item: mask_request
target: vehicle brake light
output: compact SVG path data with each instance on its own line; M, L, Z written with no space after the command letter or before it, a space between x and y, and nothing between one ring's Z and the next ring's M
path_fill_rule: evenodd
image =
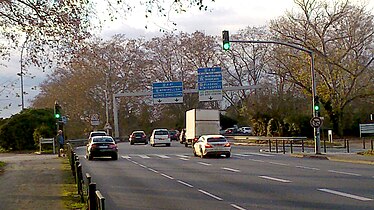
M229 142L225 144L224 147L230 147L231 145Z
M92 144L91 147L92 148L96 148L98 146L96 144Z
M209 144L207 144L206 143L205 148L213 148L213 146Z
M117 145L113 144L111 144L110 143L109 148L117 148Z
M146 138L146 135L141 136L144 138Z
M195 138L193 140L195 144L198 140L198 138Z

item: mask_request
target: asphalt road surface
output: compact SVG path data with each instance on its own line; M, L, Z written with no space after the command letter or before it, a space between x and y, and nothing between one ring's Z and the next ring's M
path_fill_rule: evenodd
M96 159L89 161L84 157L85 151L84 147L77 148L76 151L82 164L84 174L88 172L105 198L106 209L174 209L271 209L374 209L374 169L372 165L345 163L316 159L291 157L287 154L261 153L258 147L232 146L232 158L204 158L194 157L191 148L186 148L177 142L172 142L171 147L143 145L132 145L125 143L119 143L119 159L115 161L105 158Z

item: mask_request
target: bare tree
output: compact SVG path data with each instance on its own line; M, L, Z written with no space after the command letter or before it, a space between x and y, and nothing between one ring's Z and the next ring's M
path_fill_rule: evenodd
M374 46L374 16L368 12L365 5L361 6L353 5L350 0L330 2L318 0L295 0L295 3L300 7L300 12L289 14L271 22L271 28L278 39L284 41L304 47L315 52L315 57L316 63L315 68L317 75L317 93L333 125L334 130L342 136L343 120L343 113L346 106L359 98L372 98L374 94L373 72L374 64L373 48ZM311 88L309 65L307 56L295 51L278 47L275 57L280 64L278 69L278 73L284 75L287 80L296 84L310 94Z

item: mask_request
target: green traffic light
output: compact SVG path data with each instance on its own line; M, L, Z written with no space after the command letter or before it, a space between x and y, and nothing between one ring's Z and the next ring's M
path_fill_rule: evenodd
M314 108L315 111L319 111L320 108L319 105L315 105Z
M223 49L225 50L229 50L230 48L230 44L231 43L227 42L223 44Z
M55 114L55 118L57 119L60 118L60 114L56 113L58 114Z

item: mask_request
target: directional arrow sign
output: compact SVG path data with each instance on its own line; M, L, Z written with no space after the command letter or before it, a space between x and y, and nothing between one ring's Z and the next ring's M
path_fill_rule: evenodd
M199 68L198 71L198 83L199 97L199 101L207 101L222 100L222 75L221 68L219 67L214 67L212 68Z
M178 103L183 103L183 83L179 81L177 82L159 82L153 83L153 95L152 93L153 99L153 103L156 104Z

